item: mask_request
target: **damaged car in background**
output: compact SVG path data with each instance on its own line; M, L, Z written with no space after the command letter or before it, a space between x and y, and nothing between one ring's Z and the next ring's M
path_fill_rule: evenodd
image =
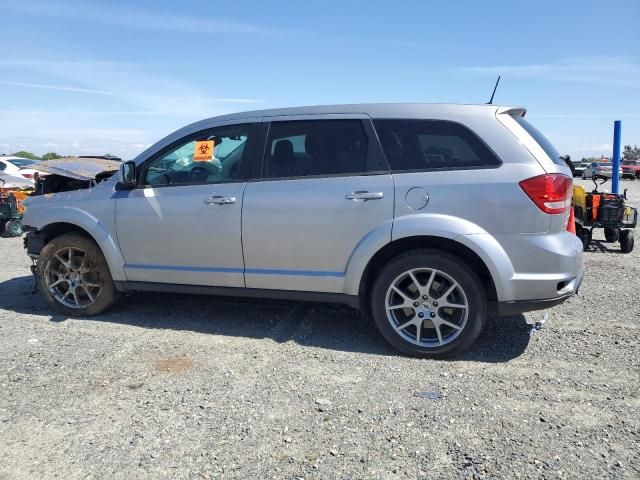
M34 192L31 196L43 195L76 190L87 189L109 178L117 171L121 164L120 160L95 157L68 157L66 158L44 161L31 165L36 172L33 177L36 183Z

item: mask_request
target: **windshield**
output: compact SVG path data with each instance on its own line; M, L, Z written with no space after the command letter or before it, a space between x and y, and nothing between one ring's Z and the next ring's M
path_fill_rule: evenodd
M634 166L639 164L640 162L639 162L635 160L626 160L621 162L623 163L621 164L626 165L630 165Z
M559 153L547 138L535 127L521 116L517 115L513 115L512 118L524 128L529 134L540 146L555 164L566 166L565 161L561 158Z
M24 159L12 159L8 161L15 166L20 167L24 167L36 163L34 160Z

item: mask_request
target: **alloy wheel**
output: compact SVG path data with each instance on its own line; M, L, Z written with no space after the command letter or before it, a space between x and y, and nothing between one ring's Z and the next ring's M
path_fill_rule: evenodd
M45 286L54 299L65 306L71 308L84 308L94 303L103 288L98 272L90 267L93 263L85 251L75 247L65 247L56 251L46 266L44 273Z
M397 334L410 343L423 347L440 347L454 341L464 329L469 315L469 305L466 294L460 284L449 275L437 269L419 268L404 272L393 281L387 291L385 303L387 319Z

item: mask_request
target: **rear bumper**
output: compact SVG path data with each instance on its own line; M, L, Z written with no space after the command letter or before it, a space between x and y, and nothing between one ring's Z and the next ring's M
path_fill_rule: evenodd
M489 307L489 312L495 315L513 315L532 311L548 309L563 303L571 297L577 294L581 285L584 275L584 271L581 271L577 277L572 280L564 287L562 295L551 298L539 300L522 300L498 302L492 303Z

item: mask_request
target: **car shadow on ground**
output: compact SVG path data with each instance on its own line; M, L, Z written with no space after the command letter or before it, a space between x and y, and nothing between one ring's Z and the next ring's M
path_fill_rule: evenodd
M357 311L346 306L316 303L189 295L178 295L151 293L141 293L123 297L115 307L103 314L81 320L104 322L128 325L151 329L164 329L249 338L269 338L278 342L292 341L305 346L311 346L342 351L386 355L399 355L379 335L372 320L364 317ZM478 340L469 351L455 358L455 361L506 362L523 354L529 342L531 327L521 314L507 317L490 318ZM0 282L0 309L18 313L50 316L51 322L63 322L67 320L66 316L53 313L39 293L34 293L34 280L30 275Z

